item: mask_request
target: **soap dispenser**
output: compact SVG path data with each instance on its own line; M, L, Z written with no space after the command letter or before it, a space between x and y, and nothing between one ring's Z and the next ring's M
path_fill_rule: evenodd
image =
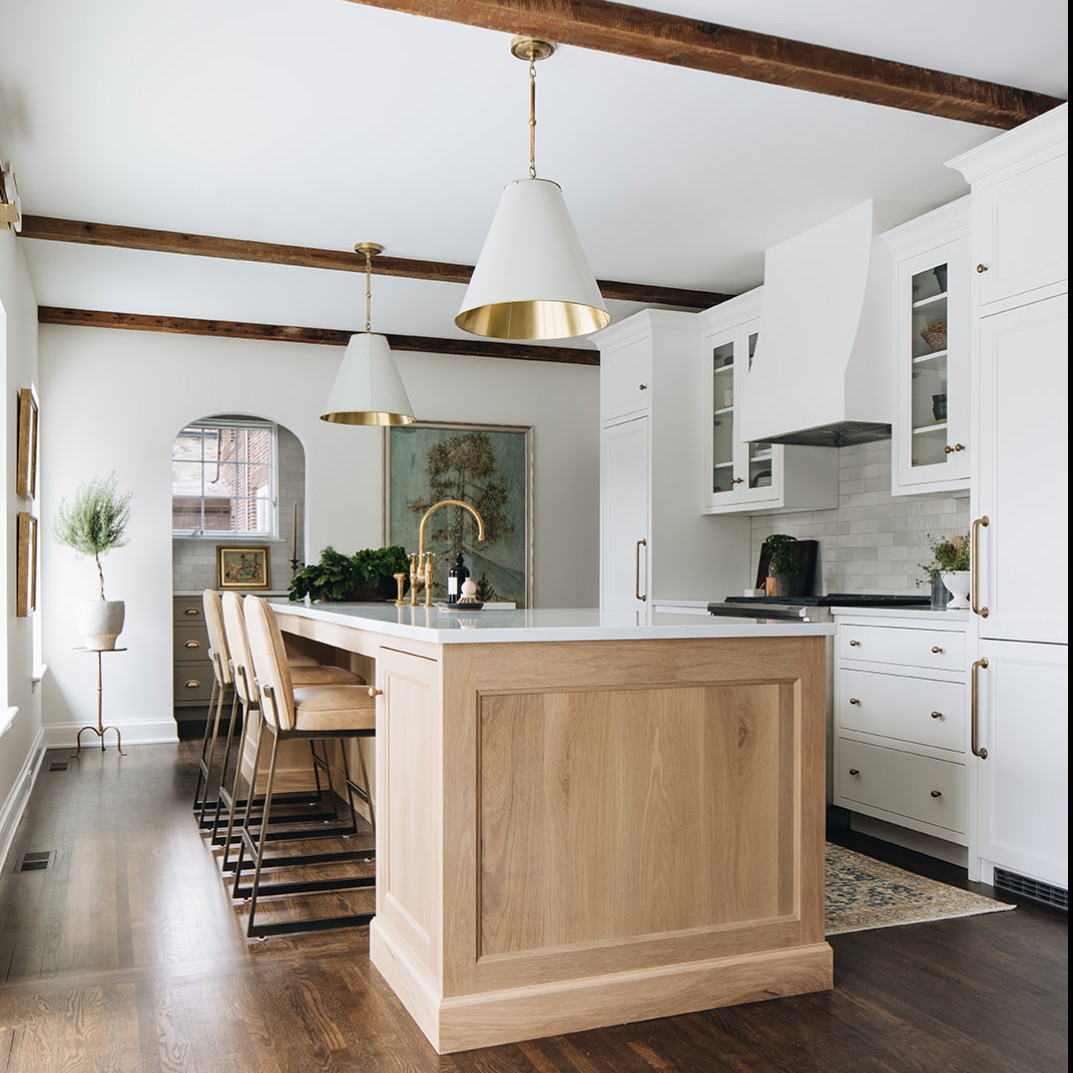
M462 592L462 585L470 575L470 571L464 564L463 555L461 551L456 554L455 562L448 571L447 588L447 602L454 605L458 602Z

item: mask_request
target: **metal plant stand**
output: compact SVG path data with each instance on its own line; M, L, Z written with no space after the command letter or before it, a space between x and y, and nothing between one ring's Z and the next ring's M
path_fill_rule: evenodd
M103 650L93 650L79 647L75 651L91 652L97 656L97 724L84 726L79 730L76 741L76 753L71 755L77 759L81 750L81 734L88 730L97 734L100 739L100 747L103 752L105 748L104 736L106 731L111 730L115 732L117 740L117 753L122 756L126 755L121 748L121 734L116 726L103 726L102 721L102 700L103 696L102 681L102 655L106 652L125 652L127 648L118 648Z

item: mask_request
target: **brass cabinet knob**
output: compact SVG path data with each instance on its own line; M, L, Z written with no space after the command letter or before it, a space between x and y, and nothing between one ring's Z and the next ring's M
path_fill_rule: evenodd
M857 776L860 774L859 769L851 768L848 773L852 776Z
M932 719L939 719L943 718L943 714L938 711L932 711L930 714Z
M189 680L184 683L186 688L190 688L192 689L200 687L202 683L197 680Z
M949 454L963 451L967 448L962 444L958 443L952 447L948 445L944 447L944 453Z
M944 651L941 647L937 646L933 646L930 651L934 654L940 654Z
M936 790L932 790L929 795L933 798L938 798L942 796L941 791Z
M861 643L860 641L851 639L848 644L852 647L859 647Z
M744 478L736 477L731 480L731 484L737 484L744 483Z
M201 647L200 642L196 640L188 640L184 643L184 647L190 649L196 649Z
M190 616L197 616L201 614L200 609L195 607L189 607L184 610L184 614Z
M979 273L983 273L989 270L988 266L981 263L976 266L976 271Z
M374 697L383 695L383 690L377 689L374 687L368 687L368 694L370 697Z
M638 385L638 390L642 391L647 390L648 385L643 383Z
M851 705L860 706L861 702L858 698L852 697L848 700Z

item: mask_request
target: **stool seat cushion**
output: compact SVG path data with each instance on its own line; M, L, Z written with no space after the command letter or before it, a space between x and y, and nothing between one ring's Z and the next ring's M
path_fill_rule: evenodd
M299 653L287 648L286 653L287 663L292 669L298 667L311 667L320 665L319 661L313 657Z
M375 699L369 696L367 687L350 685L296 687L293 692L295 711L295 722L294 729L300 731L375 730Z
M324 665L314 666L291 667L291 679L294 686L347 685L352 686L364 685L363 678L341 667Z

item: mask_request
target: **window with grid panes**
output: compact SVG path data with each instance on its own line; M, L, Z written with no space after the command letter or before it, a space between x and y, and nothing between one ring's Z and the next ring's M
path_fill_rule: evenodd
M176 534L192 536L209 535L216 537L224 535L270 537L276 534L277 470L277 435L274 423L249 419L220 418L195 422L182 429L174 443L172 461L172 498L173 530Z

